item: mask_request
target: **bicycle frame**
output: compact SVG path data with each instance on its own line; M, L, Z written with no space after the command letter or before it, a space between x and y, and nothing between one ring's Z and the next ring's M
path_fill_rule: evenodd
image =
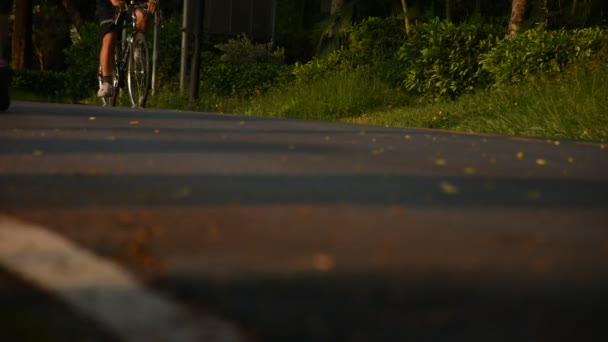
M114 24L118 26L120 30L120 35L116 43L114 57L114 78L113 82L114 90L114 94L110 99L102 98L104 105L115 106L120 90L124 88L126 75L128 70L131 51L135 37L138 33L137 28L137 10L147 11L145 4L134 4L128 6L126 10L121 10L117 15ZM137 104L132 103L134 107ZM147 70L143 72L149 72Z

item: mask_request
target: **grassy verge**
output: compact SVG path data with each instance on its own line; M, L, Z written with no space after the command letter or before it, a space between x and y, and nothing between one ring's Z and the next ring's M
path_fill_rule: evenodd
M530 79L521 84L497 87L460 98L456 101L429 105L414 105L385 110L379 110L369 114L347 118L347 122L378 124L396 126L452 129L461 131L513 135L593 140L604 141L608 140L608 87L608 65L576 66L567 73L558 78L542 78Z
M431 104L422 104L398 90L390 89L374 76L367 74L334 74L307 85L302 84L274 91L249 101L242 101L231 108L234 112L282 117L336 121L406 127L450 129L469 132L604 141L608 139L608 65L600 63L573 67L566 73L557 77L531 78L520 84L495 87L462 97L455 101Z
M462 97L455 101L430 104L419 103L414 96L388 86L375 75L365 71L332 73L309 84L302 83L274 88L267 92L249 99L215 96L203 93L200 100L194 103L177 91L177 86L166 86L149 98L149 107L156 108L206 111L222 113L238 113L252 115L384 125L401 127L449 129L469 132L602 141L608 141L608 66L605 62L575 66L561 76L531 78L517 85L495 87ZM56 102L60 99L43 98L17 89L12 92L15 99L48 102ZM99 101L93 97L81 101L88 104L99 105Z

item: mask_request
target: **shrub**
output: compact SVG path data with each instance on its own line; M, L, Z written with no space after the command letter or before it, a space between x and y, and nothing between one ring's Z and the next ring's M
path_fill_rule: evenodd
M71 98L74 93L74 86L70 85L71 79L70 75L64 72L52 71L45 71L25 69L17 69L13 71L12 82L12 86L17 89L25 89L32 92L37 96L47 99L52 102L58 102L72 99Z
M178 15L173 17L164 17L162 21L162 27L159 32L157 44L158 53L157 66L157 76L160 85L165 85L178 82L180 73L181 55L181 46L182 20ZM153 29L151 26L149 30L148 42L152 47L152 34ZM150 57L152 52L150 48Z
M504 40L490 51L482 56L480 60L484 69L492 75L494 83L521 82L526 76L538 73L558 73L577 59L589 57L608 47L608 30L597 28L567 30L563 29L550 31L540 26L521 33L511 40Z
M66 82L62 85L65 89L69 98L75 102L83 98L90 96L97 87L99 62L99 52L101 41L100 39L99 26L97 22L86 22L78 34L74 35L72 45L64 50L64 54L67 66L66 73Z
M357 60L364 63L380 59L389 58L395 55L396 53L403 44L407 37L403 25L403 21L395 17L382 18L372 17L363 21L352 28L349 37L349 48Z
M491 80L488 72L480 67L478 60L481 54L489 52L496 42L503 29L491 24L480 24L476 25L465 23L457 25L449 21L440 21L436 19L429 22L414 26L408 39L400 49L398 55L399 59L404 65L404 79L403 83L406 89L421 94L423 99L431 101L439 101L447 99L452 99L464 93L473 91L477 87L487 85Z
M351 70L353 66L350 52L347 50L335 50L324 57L315 57L310 61L303 64L297 62L294 66L293 73L297 82L302 83L310 82L316 80L329 73L336 71L344 71Z
M263 92L273 85L287 82L291 73L291 67L284 65L284 49L274 48L273 43L257 44L243 36L236 39L232 39L223 44L217 44L216 48L223 53L219 55L209 51L204 52L202 56L202 65L201 72L203 88L216 95L246 97Z

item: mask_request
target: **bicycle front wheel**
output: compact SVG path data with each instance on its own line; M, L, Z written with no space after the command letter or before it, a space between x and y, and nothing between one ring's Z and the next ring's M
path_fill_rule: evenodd
M150 86L149 58L147 45L145 37L142 33L138 33L134 36L129 55L128 70L127 77L128 89L131 101L133 107L145 107Z

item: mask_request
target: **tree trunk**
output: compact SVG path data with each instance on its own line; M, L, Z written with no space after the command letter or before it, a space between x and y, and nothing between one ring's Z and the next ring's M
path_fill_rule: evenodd
M410 34L411 27L410 23L410 19L407 5L406 0L401 0L404 14L404 21L406 34L409 36Z
M512 0L512 11L510 19L509 26L508 38L510 39L516 36L521 29L524 19L526 11L527 4L527 0Z
M475 12L473 12L479 16L483 15L482 14L482 9L481 0L476 0L475 5Z
M344 5L345 0L332 0L331 3L331 12L330 10L331 15L335 15L339 13L342 9Z
M62 0L63 7L64 7L72 22L77 31L80 32L81 29L84 24L84 20L81 14L78 10L73 4L73 0Z
M19 0L15 2L15 12L12 42L12 67L15 69L20 69L29 68L31 64L33 52L32 35L32 18L33 13L32 0Z
M446 0L446 6L445 10L446 20L451 21L452 19L451 1L452 0Z

